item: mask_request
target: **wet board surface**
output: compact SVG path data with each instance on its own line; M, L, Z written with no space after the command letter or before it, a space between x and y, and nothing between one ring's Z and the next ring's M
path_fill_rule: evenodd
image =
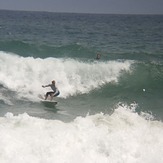
M56 105L58 102L57 101L53 101L43 100L40 102L47 104L52 104Z
M55 101L46 101L42 100L41 103L47 108L54 108L52 109L56 108L57 102Z
M45 100L44 101L44 96L40 95L38 97L40 98L42 103L49 106L53 106L57 104L59 102L52 100L47 100L49 99Z

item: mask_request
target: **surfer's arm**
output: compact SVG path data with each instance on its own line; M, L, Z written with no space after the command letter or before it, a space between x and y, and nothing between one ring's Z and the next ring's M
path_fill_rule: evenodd
M42 85L43 88L51 86L49 85L51 84L47 85Z

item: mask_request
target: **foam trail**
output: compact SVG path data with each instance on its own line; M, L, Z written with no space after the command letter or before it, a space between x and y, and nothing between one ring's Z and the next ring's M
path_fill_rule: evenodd
M123 61L94 62L82 62L72 59L63 59L49 58L43 59L30 57L24 58L10 53L0 52L0 83L4 86L13 91L17 92L18 96L22 97L31 98L35 97L39 94L47 91L47 89L42 89L41 84L47 84L51 82L51 80L55 79L59 88L61 92L60 97L66 98L67 96L74 95L80 93L88 93L92 90L97 88L100 86L110 82L118 82L118 78L122 73L122 71L130 71L130 67L133 62L129 61Z
M5 117L0 117L0 162L5 163L9 163L13 162L20 163L25 162L38 163L42 162L47 163L55 162L56 163L77 163L75 162L84 163L92 163L101 162L106 163L110 162L115 163L119 162L132 163L138 162L143 163L163 162L162 152L163 154L163 141L162 137L163 133L163 123L161 122L148 120L134 112L129 106L122 105L117 107L117 108L112 115L97 114L92 116L81 117L77 117L73 122L67 123L55 120L47 120L31 117L26 114L15 116L11 113L7 113Z

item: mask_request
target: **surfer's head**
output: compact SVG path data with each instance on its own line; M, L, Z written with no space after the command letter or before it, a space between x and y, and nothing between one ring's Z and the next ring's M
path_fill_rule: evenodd
M52 84L55 84L55 80L54 81L53 79Z

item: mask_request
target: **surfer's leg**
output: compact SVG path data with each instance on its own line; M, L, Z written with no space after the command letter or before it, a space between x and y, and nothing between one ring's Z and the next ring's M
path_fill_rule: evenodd
M59 95L61 93L58 91L54 93L53 97L55 97Z
M45 101L49 95L52 96L51 94L55 93L53 92L47 92L45 96Z
M52 101L54 92L50 94L51 98L51 102Z
M45 100L46 100L48 96L48 91L45 96Z
M61 93L58 91L56 92L54 94L54 91L51 95L51 102L54 96L55 97L59 95Z

